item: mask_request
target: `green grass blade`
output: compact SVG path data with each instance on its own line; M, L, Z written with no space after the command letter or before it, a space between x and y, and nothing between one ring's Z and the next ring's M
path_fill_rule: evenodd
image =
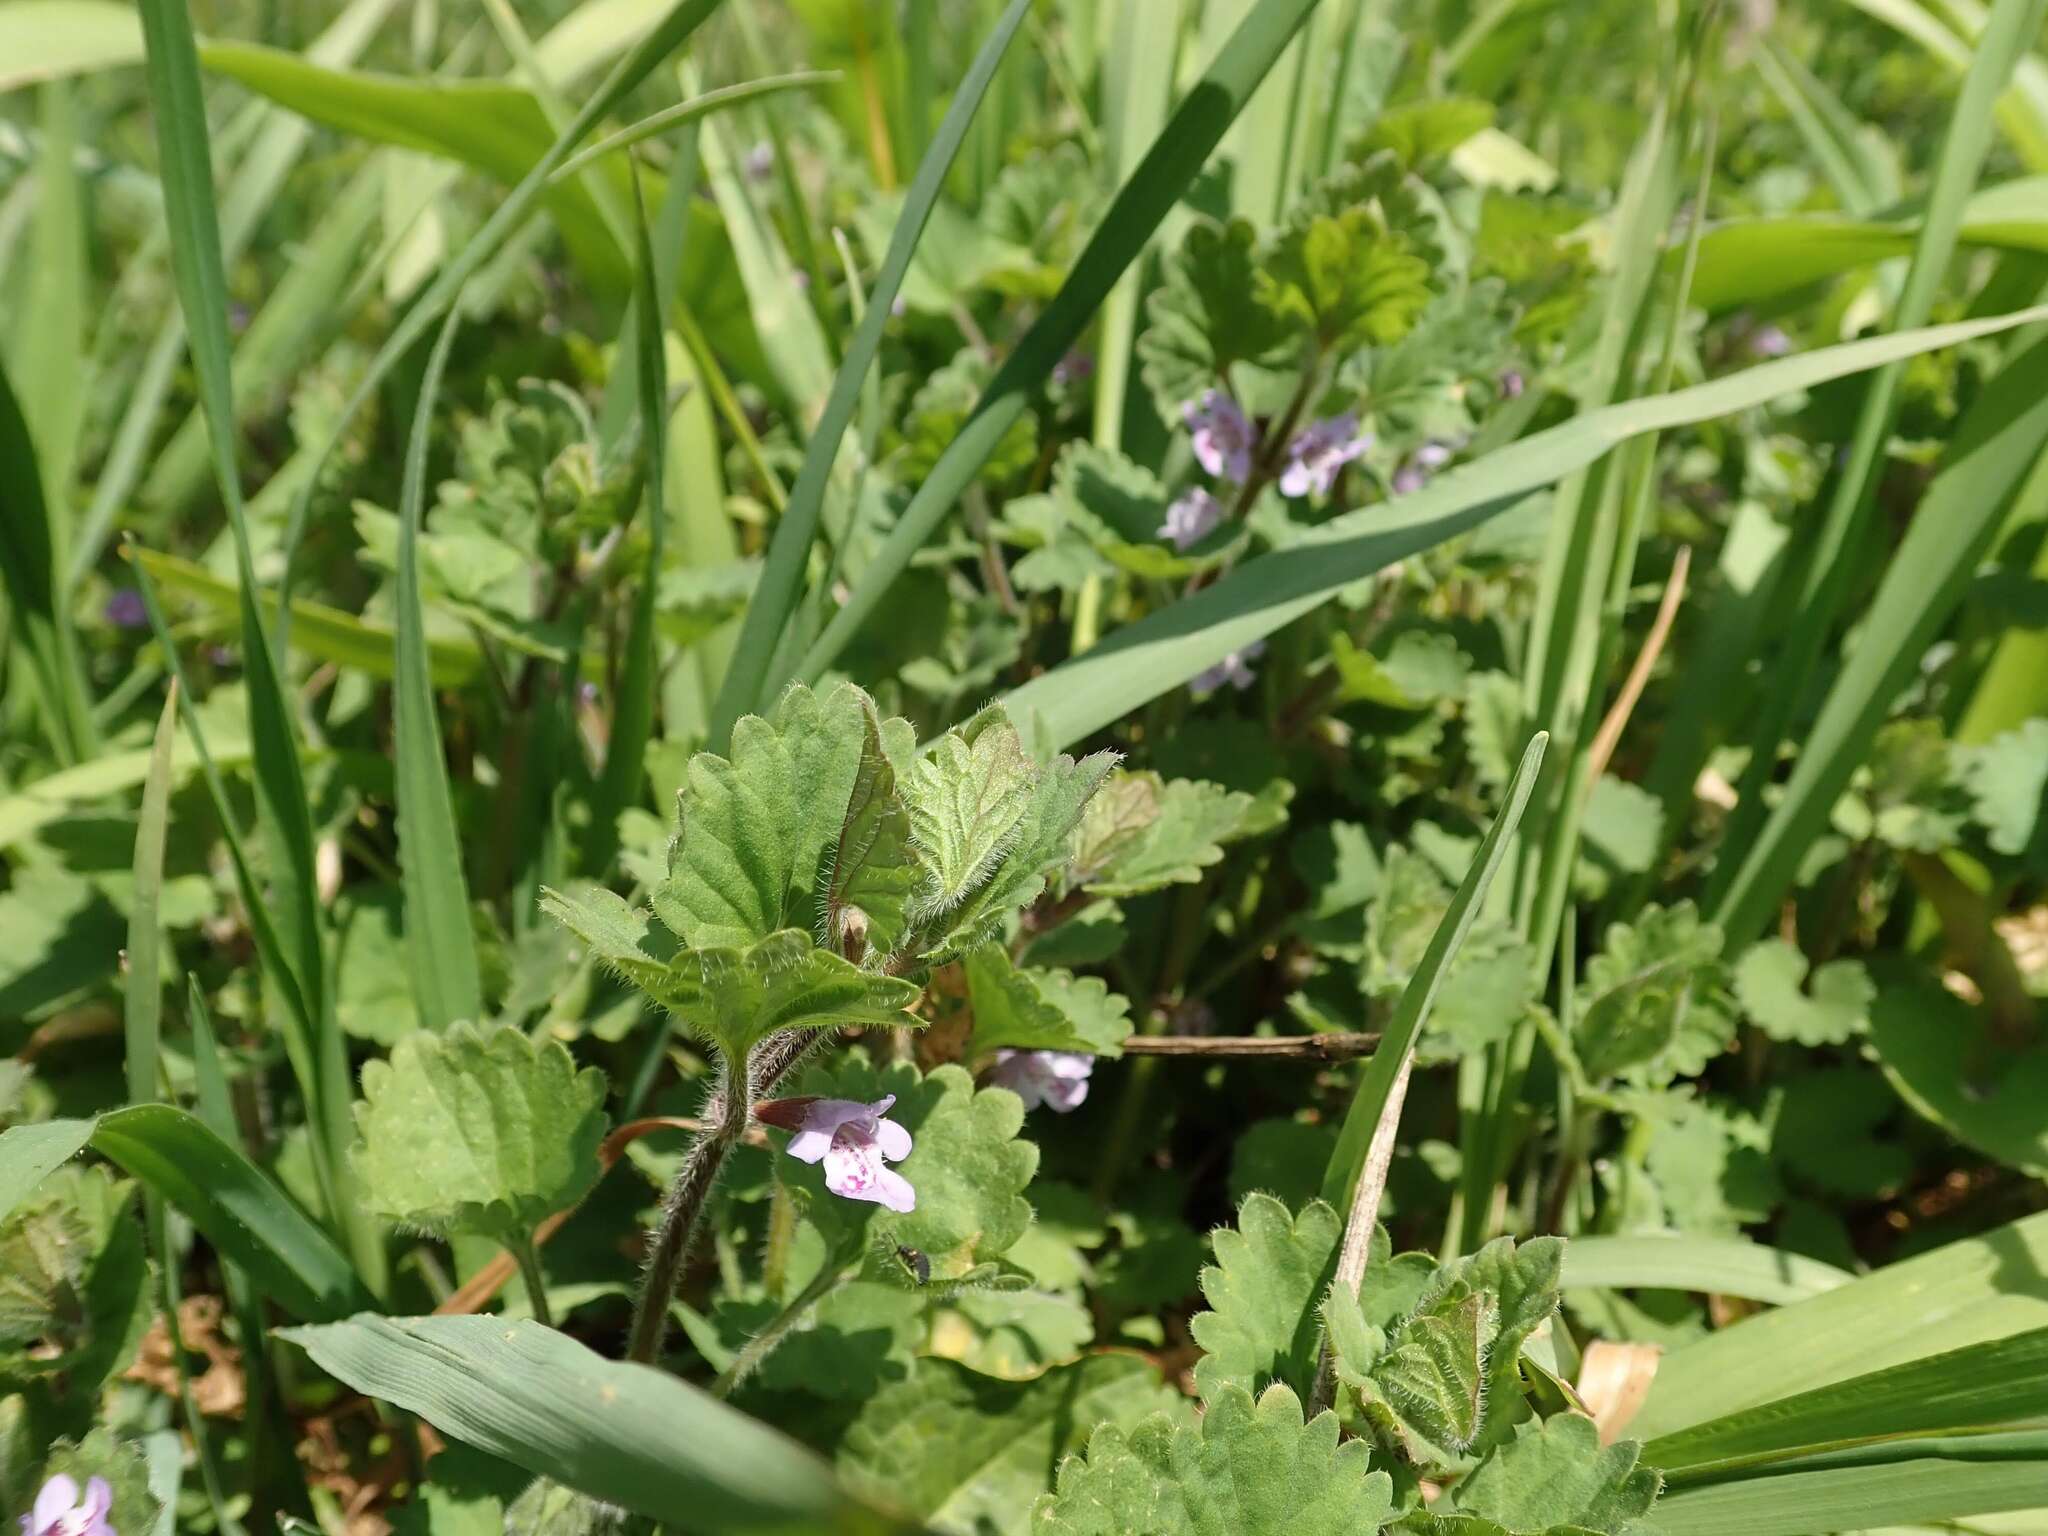
M94 1124L88 1120L57 1120L14 1126L0 1133L0 1220L4 1220L44 1177L84 1149L89 1142Z
M1775 803L1751 819L1749 836L1726 842L1725 875L1710 913L1734 945L1746 944L1762 930L1795 875L1800 858L1820 829L1925 650L1962 601L1970 576L2007 518L2033 519L2048 511L2048 367L2048 338L2008 361L1964 415L1863 620L1860 641L1852 648L1803 741L1789 780Z
M923 230L978 107L1019 24L1030 8L1028 0L1012 0L955 94L938 131L915 174L858 327L834 380L786 507L773 536L758 585L749 604L713 710L709 749L723 751L739 716L766 703L773 681L769 675L776 646L795 615L830 476L878 349L892 306Z
M931 534L1058 362L1074 344L1114 284L1189 187L1232 122L1314 8L1315 0L1261 0L1189 90L1139 167L1123 185L1061 288L999 369L961 429L908 504L891 533L798 668L801 679L813 682L830 666Z
M1644 1459L1671 1474L1690 1474L1683 1481L1724 1480L1731 1472L1814 1450L1860 1442L1982 1428L2048 1415L2048 1329L2038 1329L1894 1366L1723 1417L1653 1441L1645 1446Z
M365 1315L335 1325L285 1330L321 1368L366 1395L417 1413L448 1435L517 1466L649 1517L720 1531L837 1529L850 1510L824 1463L807 1450L693 1387L651 1367L608 1362L566 1335L531 1322L479 1317L390 1318Z
M336 1178L348 1138L346 1064L339 1036L325 1016L325 963L311 819L290 703L263 624L235 454L228 309L204 102L190 17L180 0L144 0L142 10L147 51L147 75L157 131L173 268L202 405L208 418L216 475L233 534L239 583L243 657L255 767L254 779L284 957L306 1009L320 1080L340 1075L339 1091L308 1096L307 1112L314 1136L322 1142Z
M1739 1238L1722 1238L1672 1233L1573 1237L1566 1250L1562 1284L1567 1289L1668 1289L1739 1297L1776 1306L1802 1301L1854 1282L1853 1274L1820 1261Z
M301 1320L328 1320L367 1304L367 1293L341 1250L255 1165L191 1114L166 1104L143 1104L103 1115L90 1132L92 1146L189 1218L223 1256L242 1266L266 1294Z
M713 113L787 91L834 83L842 78L838 70L798 71L712 89L652 114L627 127L605 137L568 159L551 174L551 183L567 180L606 156Z
M462 862L462 847L445 760L431 678L419 570L418 542L425 495L427 459L440 385L461 313L452 306L429 358L421 386L403 472L396 574L396 640L393 697L396 803L406 941L422 1024L437 1033L460 1021L478 1022L483 1018L482 986Z
M142 39L132 8L113 0L16 0L8 9L9 46L6 58L0 61L0 94L27 85L137 63L142 57Z
M1112 634L1102 644L1010 692L1004 702L1015 719L1033 719L1048 745L1069 746L1326 601L1342 587L1480 524L1637 434L1707 421L1818 383L2048 318L2046 306L1997 317L1850 342L1766 363L1700 385L1595 410L1515 442L1473 463L1453 469L1411 495L1344 515L1311 531L1298 547L1255 558L1211 586Z
M138 818L133 867L134 888L128 927L124 1017L128 1098L134 1103L158 1099L162 999L160 902L166 841L168 801L172 782L171 761L177 722L176 684L171 685L156 730Z
M84 348L86 287L90 274L76 160L76 123L69 85L53 82L41 87L41 150L37 160L38 205L31 268L11 367L18 377L35 380L35 389L22 401L39 459L55 551L54 570L65 566L69 502L79 431L85 408Z
M1530 740L1505 791L1502 807L1483 837L1467 871L1421 957L1359 1081L1323 1178L1322 1198L1341 1211L1350 1209L1352 1191L1396 1080L1413 1049L1451 963L1477 917L1486 892L1502 862L1536 784L1548 738L1540 732Z
M95 739L86 687L57 582L50 507L45 502L34 442L5 370L0 370L0 586L7 598L7 622L25 656L54 754L63 766L81 764L92 755Z
M2038 1215L1900 1262L1809 1300L1760 1314L1666 1353L1642 1409L1628 1427L1631 1435L1652 1440L1745 1409L1912 1360L2048 1325L2048 1293L2032 1278L2048 1270L2048 1213Z
M633 182L638 284L634 304L635 379L642 430L649 537L647 565L635 597L602 773L595 791L585 868L607 871L617 848L617 817L640 797L645 779L646 750L653 731L658 667L656 619L656 596L664 564L669 513L666 501L667 385L664 312L644 203L637 178Z
M1879 474L1898 412L1903 363L1878 369L1866 385L1854 435L1829 497L1825 517L1796 567L1804 574L1794 619L1783 649L1771 660L1772 687L1764 693L1749 741L1751 756L1738 788L1738 803L1729 820L1725 847L1747 849L1767 814L1763 791L1776 772L1780 745L1790 733L1841 612L1858 555L1871 537ZM2038 35L2048 0L1998 0L1965 79L1939 155L1921 229L1892 320L1899 330L1925 324L1955 252L1966 202L1980 174L1993 132L1993 107L2025 45ZM1735 860L1718 866L1709 884L1708 906L1725 911L1730 906ZM1730 929L1730 938L1741 943L1751 934Z
M376 680L388 681L395 676L396 628L306 599L292 600L292 630L296 648L315 660L354 670ZM199 564L130 543L122 548L124 558L148 571L165 592L183 597L214 613L232 618L240 614L240 591L235 584L216 577ZM483 674L483 656L472 631L429 636L426 642L431 681L436 688L462 688L478 682ZM277 610L276 593L264 589L257 598L265 618L274 618Z
M1656 1505L1656 1529L1665 1536L1812 1536L1821 1532L1954 1529L1948 1522L2048 1505L2048 1449L2037 1436L1991 1436L1912 1443L1913 1458L1883 1464L1797 1470L1669 1494Z
M1854 216L1868 216L1897 192L1888 182L1882 159L1870 151L1863 138L1863 129L1837 96L1780 43L1768 37L1759 40L1754 58L1757 72L1778 98L1844 209Z

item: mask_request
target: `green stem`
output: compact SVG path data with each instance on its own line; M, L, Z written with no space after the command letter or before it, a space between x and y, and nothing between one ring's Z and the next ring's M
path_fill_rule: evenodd
M809 1309L849 1278L851 1271L846 1260L828 1260L806 1287L767 1326L744 1345L724 1372L717 1377L711 1389L714 1396L724 1398L745 1381L784 1340Z
M716 1122L698 1136L682 1163L668 1191L636 1307L627 1354L629 1361L651 1365L660 1353L672 1301L692 1251L710 1193L727 1158L747 1126L752 1109L752 1082L747 1065L728 1062L723 1087L714 1101L718 1111Z
M507 1242L505 1246L516 1263L527 1293L533 1317L543 1326L552 1327L553 1323L543 1274L531 1232L523 1232Z

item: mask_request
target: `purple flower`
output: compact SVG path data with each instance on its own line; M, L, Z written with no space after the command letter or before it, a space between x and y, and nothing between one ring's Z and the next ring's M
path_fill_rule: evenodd
M1513 399L1520 397L1524 391L1526 383L1524 374L1518 369L1510 368L1502 373L1497 381L1499 391L1504 399Z
M1782 328L1774 324L1760 327L1751 333L1748 339L1748 347L1752 355L1763 358L1774 358L1786 355L1794 348L1791 339Z
M1081 1053L1035 1050L1027 1051L1004 1049L997 1051L997 1064L988 1081L1016 1093L1028 1111L1043 1104L1063 1114L1080 1106L1086 1098L1095 1057Z
M1440 442L1431 441L1423 443L1392 478L1392 488L1397 495L1406 495L1418 490L1431 478L1434 472L1450 462L1453 455L1452 448Z
M146 607L139 591L131 587L121 587L111 593L104 608L104 617L109 624L121 629L138 629L146 626L148 621Z
M890 311L892 316L900 318L907 313L907 300L899 293L891 300Z
M743 160L743 172L749 181L758 182L765 181L771 173L775 164L773 148L767 141L754 144L746 153Z
M1220 524L1224 516L1224 508L1208 490L1197 487L1168 505L1165 520L1156 531L1155 536L1172 542L1177 549L1184 552L1204 538Z
M1252 424L1234 400L1220 390L1208 389L1198 403L1183 404L1183 419L1192 433L1195 456L1207 473L1242 484L1249 478L1256 437Z
M899 1174L885 1166L885 1161L900 1162L911 1154L912 1140L906 1128L884 1117L896 1100L892 1094L870 1104L821 1097L804 1107L801 1124L786 1148L791 1155L809 1164L823 1163L827 1189L845 1198L876 1203L903 1214L916 1209L915 1189Z
M1289 460L1279 480L1280 491L1287 496L1328 495L1342 466L1363 454L1372 445L1372 435L1360 433L1357 413L1349 412L1339 416L1315 421L1295 435L1288 448Z
M25 1536L118 1536L107 1517L112 1503L111 1487L105 1479L95 1476L88 1481L82 1500L76 1481L68 1475L60 1473L48 1479L41 1489L29 1514L20 1517L20 1527Z
M1084 349L1075 348L1069 350L1055 366L1051 376L1054 383L1061 386L1069 386L1092 377L1096 369L1095 358Z
M1250 663L1265 652L1265 641L1256 641L1225 656L1222 661L1196 675L1188 686L1198 695L1215 692L1226 684L1239 691L1248 688L1256 678Z

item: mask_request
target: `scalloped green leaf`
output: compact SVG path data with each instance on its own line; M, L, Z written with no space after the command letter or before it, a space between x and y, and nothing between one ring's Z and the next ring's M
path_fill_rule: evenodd
M1055 1493L1042 1497L1030 1520L1032 1536L1128 1536L1138 1532L1172 1536L1367 1536L1386 1522L1392 1511L1392 1484L1386 1473L1370 1471L1365 1441L1340 1444L1336 1416L1325 1412L1304 1423L1301 1402L1290 1389L1277 1383L1255 1401L1243 1387L1228 1386L1219 1393L1198 1426L1177 1425L1160 1415L1128 1432L1109 1424L1091 1436L1086 1457L1069 1460L1060 1469Z
M1243 549L1247 538L1244 524L1226 518L1184 551L1160 534L1172 497L1162 480L1117 450L1078 440L1065 448L1054 471L1054 492L1068 528L1082 536L1099 555L1133 576L1170 582L1213 569Z
M2048 798L2048 720L2036 717L1980 746L1956 748L1960 777L1971 799L1973 817L1985 828L1991 848L2001 853L2017 856L2027 852L2041 829Z
M827 854L822 921L827 946L858 961L865 953L888 954L900 943L908 920L907 910L919 877L911 845L911 815L898 790L897 760L908 760L915 746L915 732L902 719L883 720L863 697L863 728L857 772L840 829Z
M1850 958L1833 961L1809 972L1809 962L1795 944L1773 937L1751 947L1736 964L1733 974L1734 993L1745 1014L1773 1039L1810 1046L1840 1044L1865 1031L1877 990L1860 962Z
M735 725L730 759L702 752L690 760L679 797L678 828L670 849L668 876L653 892L654 912L693 949L742 947L789 928L815 929L821 860L839 838L862 767L870 704L852 685L842 685L821 696L798 684L785 694L769 717L745 716Z
M1131 1034L1128 1000L1095 977L1076 977L1070 970L1014 964L1001 944L989 944L969 954L964 966L973 1014L973 1042L976 1052L1006 1048L1081 1052L1110 1057L1121 1056L1123 1042Z
M1258 232L1248 220L1234 219L1225 225L1200 218L1190 224L1180 246L1164 262L1163 281L1147 301L1148 324L1136 347L1144 380L1164 421L1177 422L1182 405L1197 401L1206 389L1231 384L1233 370L1247 364L1259 369L1278 368L1289 362L1303 330L1254 300L1255 284L1261 261Z
M1203 780L1165 779L1153 772L1117 775L1091 805L1100 804L1109 790L1118 790L1119 814L1129 816L1136 802L1135 785L1148 785L1155 814L1105 846L1088 817L1083 819L1083 856L1091 860L1080 882L1096 896L1127 897L1200 880L1208 868L1221 861L1227 844L1266 829L1269 819L1255 796Z
M1045 1492L1054 1467L1086 1444L1090 1431L1101 1425L1131 1426L1152 1415L1185 1410L1148 1362L1134 1355L1091 1356L1020 1382L998 1380L943 1359L921 1358L907 1381L886 1387L867 1402L841 1442L836 1466L848 1490L905 1512L936 1532L969 1536L1024 1532L1032 1500Z
M546 1216L579 1202L600 1177L597 1150L606 1129L604 1074L592 1067L579 1070L562 1043L537 1044L509 1026L485 1035L463 1027L438 1036L417 1032L398 1043L388 1061L371 1061L362 1073L363 1097L356 1106L358 1140L351 1152L369 1210L404 1224L439 1233L471 1233L502 1241L528 1233Z
M1603 1447L1593 1420L1577 1413L1557 1414L1534 1431L1503 1446L1456 1486L1453 1495L1455 1509L1486 1519L1516 1536L1539 1536L1562 1526L1621 1536L1650 1512L1661 1488L1661 1473L1640 1464L1640 1444L1627 1440Z
M1619 1076L1653 1087L1695 1074L1728 1045L1735 1025L1724 988L1721 929L1701 921L1691 901L1666 908L1653 903L1643 907L1635 922L1611 924L1602 951L1587 962L1579 990L1574 1042L1586 1074L1597 1082Z
M1296 1217L1273 1196L1255 1192L1240 1205L1236 1227L1219 1229L1212 1238L1217 1264L1203 1268L1200 1287L1212 1310L1194 1315L1189 1332L1206 1353L1194 1368L1197 1391L1208 1400L1231 1384L1256 1393L1277 1379L1304 1395L1312 1392L1321 1332L1320 1304L1334 1274L1343 1225L1334 1209L1318 1200L1309 1202Z

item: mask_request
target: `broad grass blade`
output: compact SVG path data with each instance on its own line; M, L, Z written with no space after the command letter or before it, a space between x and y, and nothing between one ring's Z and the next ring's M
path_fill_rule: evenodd
M885 542L797 669L800 679L813 682L830 666L931 534L1055 366L1076 341L1116 281L1186 191L1248 99L1314 8L1315 0L1260 0L1190 89L1139 166L1121 189L1057 294L1000 367L964 425L910 501Z
M452 306L429 358L421 384L402 482L396 580L396 634L394 690L395 779L401 880L407 946L422 1024L437 1033L460 1021L482 1020L482 986L463 868L461 842L439 728L428 656L418 550L431 432L441 381L459 320L459 306Z
M158 1099L162 999L160 903L177 713L176 683L169 690L157 727L139 813L133 863L133 891L128 928L124 1012L128 1099L134 1104Z
M1664 1289L1738 1297L1777 1306L1803 1301L1854 1282L1856 1276L1818 1260L1743 1239L1672 1233L1650 1233L1620 1236L1573 1236L1565 1252L1562 1285L1567 1289Z
M1047 746L1069 746L1316 607L1346 585L1488 521L1528 494L1591 462L1634 435L1706 421L1818 383L2048 318L2048 305L1996 317L1857 341L1772 361L1711 382L1591 411L1452 470L1410 496L1338 517L1314 531L1296 548L1253 559L1219 582L1112 634L1101 645L1014 690L1004 700L1014 718L1036 720Z
M1629 1426L1631 1435L1650 1440L1745 1409L1914 1359L2048 1325L2048 1213L2038 1215L1894 1264L1812 1299L1758 1315L1666 1354L1642 1409Z
M1323 1179L1322 1198L1341 1212L1350 1208L1352 1190L1393 1087L1418 1038L1445 975L1476 918L1487 889L1500 866L1535 786L1548 738L1540 732L1530 740L1505 791L1502 807L1483 837L1467 871L1406 987L1360 1080Z
M465 1444L595 1497L650 1517L717 1531L832 1529L851 1510L824 1463L800 1446L693 1387L651 1367L607 1361L566 1335L531 1322L481 1317L390 1318L366 1314L335 1325L285 1330L321 1368L362 1393L411 1411Z
M776 646L794 616L801 595L804 573L817 532L827 486L846 430L859 403L862 384L872 366L895 299L922 232L983 95L1029 6L1029 0L1011 0L996 28L982 46L915 174L857 329L833 381L788 502L775 531L712 712L709 750L723 752L738 717L766 703L773 682L769 676Z

